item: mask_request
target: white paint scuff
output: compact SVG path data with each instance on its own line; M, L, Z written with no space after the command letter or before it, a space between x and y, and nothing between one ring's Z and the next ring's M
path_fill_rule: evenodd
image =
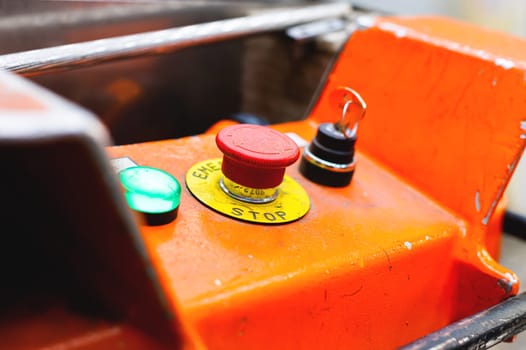
M380 22L378 25L381 30L393 33L395 37L399 38L408 37L427 42L437 46L446 48L446 49L459 52L488 61L492 61L495 65L507 70L515 67L526 68L526 61L522 60L514 60L504 57L500 57L491 52L475 48L469 45L463 44L446 39L430 35L398 24L387 22Z
M513 61L505 58L499 57L494 60L496 65L501 67L507 70L513 68L515 65Z
M480 212L481 208L480 201L480 193L478 190L475 195L475 207L477 212Z

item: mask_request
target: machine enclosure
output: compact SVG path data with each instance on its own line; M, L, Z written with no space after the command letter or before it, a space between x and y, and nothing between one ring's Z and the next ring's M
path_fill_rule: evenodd
M357 90L368 104L367 116L360 125L356 147L356 168L351 185L336 188L313 183L300 174L297 163L287 168L287 173L305 189L311 200L310 210L304 217L292 223L271 226L242 222L222 215L203 205L184 187L176 220L165 225L151 226L138 222L139 229L120 238L135 243L111 250L117 261L120 254L133 256L133 268L149 277L133 285L154 290L161 311L141 320L144 310L135 310L135 305L123 303L124 317L118 321L108 319L55 333L54 344L66 344L67 349L109 349L121 341L131 349L160 348L263 349L387 349L399 347L439 328L491 306L517 293L519 282L513 272L497 264L504 207L501 195L525 146L526 72L524 41L443 18L379 18L352 34L328 75L316 103L305 120L273 125L274 130L294 134L294 139L311 142L319 124L339 118L330 94L344 85ZM205 134L177 139L106 148L109 159L128 158L135 164L160 168L183 182L189 168L199 161L221 157L214 140L216 132L232 122L226 121L214 125ZM9 329L13 349L28 330L23 320ZM154 328L162 323L164 335L173 330L174 337L158 336ZM30 331L38 335L46 324L45 318ZM118 263L113 271L117 276L128 268ZM97 293L111 295L112 289L96 288ZM91 338L79 343L71 342L88 334ZM34 346L50 345L35 337ZM63 320L79 318L74 312ZM105 252L100 258L112 259Z

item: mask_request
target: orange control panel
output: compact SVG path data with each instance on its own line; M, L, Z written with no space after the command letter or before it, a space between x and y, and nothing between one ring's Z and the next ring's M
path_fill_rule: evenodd
M526 52L526 42L437 17L402 19L382 19L352 35L328 77L319 99L306 120L266 127L218 123L207 134L180 139L109 148L110 158L128 157L139 165L160 168L184 182L178 218L163 226L142 225L141 234L166 293L179 304L182 316L190 321L205 345L215 349L323 348L340 349L385 349L398 347L450 323L495 304L518 292L517 276L497 263L503 206L498 204L513 168L524 147L523 111L526 102L525 67L519 52ZM291 195L309 208L289 222L293 205L282 200L281 195ZM301 148L301 160L289 166L296 158L296 146ZM301 194L288 190L292 182ZM281 174L287 164L284 181Z
M52 311L18 321L0 319L0 338L13 349L53 346L69 349L154 349L158 348L213 349L393 349L516 295L520 284L515 274L498 263L501 227L504 211L503 192L526 143L525 115L526 105L526 42L445 18L379 18L363 24L349 39L327 77L306 120L264 127L221 121L199 136L105 148L114 169L100 175L99 187L115 190L94 194L85 190L83 200L105 199L85 211L71 209L83 223L76 228L81 241L74 256L85 262L76 267L88 299L96 294L115 315L97 323L91 313ZM91 179L99 179L88 170L109 165L104 157L84 169L84 183L65 180L59 184L79 190ZM65 198L64 212L78 203ZM87 154L95 146L88 141L82 150ZM96 211L107 202L116 204L107 210Z

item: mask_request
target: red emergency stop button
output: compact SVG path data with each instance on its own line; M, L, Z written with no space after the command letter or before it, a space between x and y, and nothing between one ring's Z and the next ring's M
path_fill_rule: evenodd
M217 147L224 153L222 164L222 172L230 180L240 185L256 189L267 189L279 186L283 180L286 167L294 163L299 157L299 148L289 137L284 134L264 126L244 124L225 127L216 136Z

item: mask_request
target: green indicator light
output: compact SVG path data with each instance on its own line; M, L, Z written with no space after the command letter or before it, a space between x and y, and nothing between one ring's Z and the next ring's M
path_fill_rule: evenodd
M131 209L143 213L148 224L154 225L165 224L175 219L180 202L181 192L181 187L177 179L165 171L155 168L144 166L138 166L125 169L119 173L121 183L125 191L125 197Z

